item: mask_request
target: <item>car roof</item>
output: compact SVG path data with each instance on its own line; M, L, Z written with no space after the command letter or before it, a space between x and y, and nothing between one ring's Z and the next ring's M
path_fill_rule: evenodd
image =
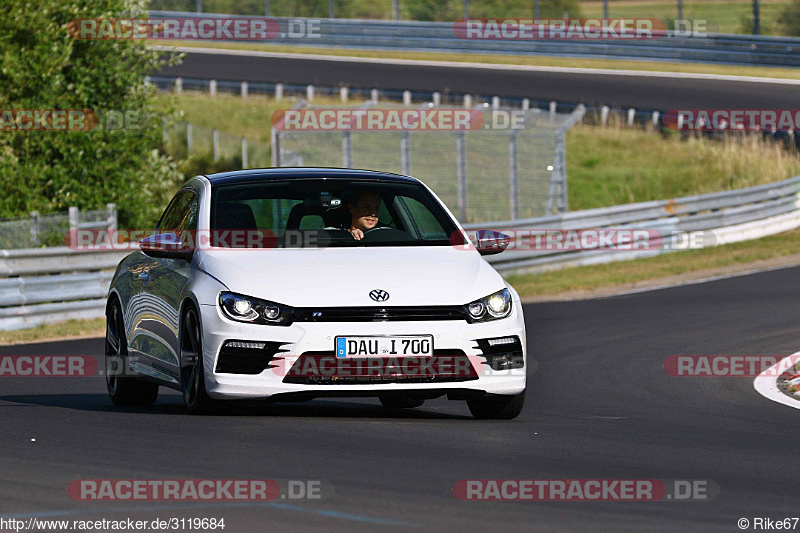
M275 168L252 169L224 172L206 175L212 186L234 184L275 179L304 179L319 178L342 179L352 179L370 181L387 181L405 183L420 183L417 179L409 176L371 170L321 167L279 167Z

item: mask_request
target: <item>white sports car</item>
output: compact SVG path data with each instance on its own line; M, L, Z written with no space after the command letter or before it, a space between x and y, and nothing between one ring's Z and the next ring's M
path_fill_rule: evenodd
M230 172L192 178L177 193L164 212L154 234L140 241L140 249L121 260L111 284L107 303L106 376L110 398L117 405L148 405L156 400L159 385L180 390L190 413L210 412L224 400L265 399L272 401L302 401L319 397L374 396L387 408L412 408L439 396L465 401L475 418L515 418L522 410L526 385L526 336L521 304L515 291L480 255L503 251L509 238L496 232L481 232L476 247L436 195L416 178L372 171L316 168L279 168Z

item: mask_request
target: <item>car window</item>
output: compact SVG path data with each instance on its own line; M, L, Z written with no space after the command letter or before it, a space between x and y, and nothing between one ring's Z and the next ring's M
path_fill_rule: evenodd
M179 234L186 230L197 230L198 202L197 196L191 190L183 189L173 199L165 211L158 225L158 231L162 233L171 232Z
M409 219L409 226L413 226L413 231L419 235L422 239L447 239L448 236L442 225L434 216L430 210L417 200L413 198L403 196L399 196L395 199L405 210Z
M461 235L457 227L438 200L420 183L306 178L297 180L269 180L220 184L212 187L211 228L215 230L255 230L277 240L277 247L291 238L316 232L308 241L312 246L450 245L450 235ZM374 217L378 223L357 243L348 231L354 219L349 207L364 199L364 194L377 195L381 200ZM307 240L292 238L292 242L306 242Z

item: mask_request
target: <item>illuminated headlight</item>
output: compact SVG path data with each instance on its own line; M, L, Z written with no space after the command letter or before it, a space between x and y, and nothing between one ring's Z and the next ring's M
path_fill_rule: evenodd
M284 305L252 297L230 292L221 292L219 296L219 304L224 315L231 320L256 324L281 325L288 325L292 318L292 309Z
M493 320L503 318L510 314L512 306L512 301L510 292L507 288L468 304L467 309L470 318L473 322Z

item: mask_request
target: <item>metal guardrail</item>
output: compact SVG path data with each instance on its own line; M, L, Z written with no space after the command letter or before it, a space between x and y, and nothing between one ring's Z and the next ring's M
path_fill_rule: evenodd
M482 40L457 38L453 23L332 19L313 19L274 17L281 26L281 33L268 43L301 46L444 52L487 53L523 55L546 55L688 62L696 62L783 67L800 66L800 38L725 34L711 34L692 36L683 36L670 31L661 38L646 40L623 39L615 40ZM233 15L156 11L150 11L150 18L213 18L217 17L250 18ZM288 31L289 21L310 21L320 29L312 35L299 37Z
M513 233L523 230L637 229L652 230L658 240L643 250L623 250L615 248L584 250L555 251L522 249L526 235L516 237L507 251L486 258L500 272L537 272L567 266L577 266L656 255L671 251L676 239L693 240L710 245L717 245L717 234L725 235L724 243L761 237L800 226L800 175L784 181L742 189L664 200L621 205L612 207L569 212L552 216L511 221L465 225L466 230L491 229ZM736 239L737 228L743 229L743 239ZM786 220L794 220L796 225L786 224Z
M742 189L659 201L654 201L572 212L544 217L466 225L467 230L487 229L506 230L537 229L554 229L558 230L616 228L658 230L665 244L677 235L713 237L711 244L721 244L756 238L800 227L800 175L784 181ZM105 298L113 270L128 251L79 251L60 247L0 251L0 293L0 330L18 329L71 318L102 317L105 306ZM509 249L501 254L486 257L494 267L505 274L516 272L549 270L569 266L586 265L660 254L672 251L669 247L656 246L645 250L625 251L610 249L564 251L537 251Z

